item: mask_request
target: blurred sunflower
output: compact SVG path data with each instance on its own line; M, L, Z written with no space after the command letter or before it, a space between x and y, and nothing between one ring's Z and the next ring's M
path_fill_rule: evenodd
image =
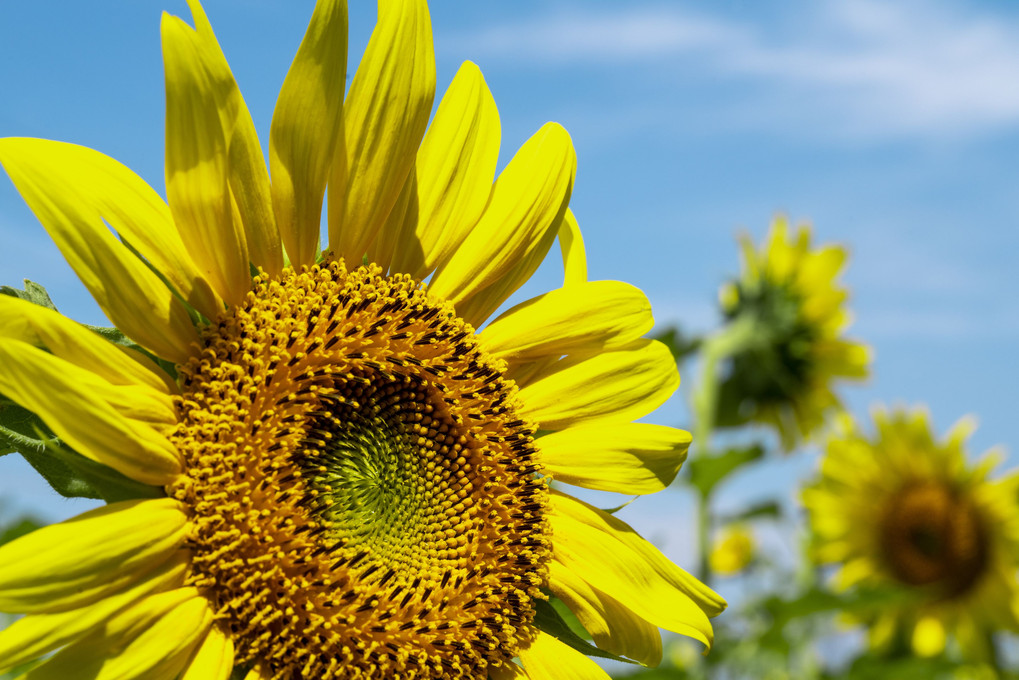
M907 636L917 654L932 655L943 651L949 634L956 636L963 651L972 656L987 656L989 633L999 629L1019 629L1019 584L1015 578L1019 562L1019 508L1015 503L1019 474L996 480L987 479L998 458L990 454L972 466L966 460L965 442L973 428L965 419L952 428L943 441L935 441L924 409L875 411L876 436L869 438L846 416L840 431L829 440L818 481L803 491L803 501L810 514L814 556L820 563L842 563L837 582L843 590L857 585L884 588L900 597L869 619L872 643L883 648L898 636Z
M709 561L711 572L724 576L736 575L748 567L754 560L757 546L753 532L748 526L741 524L735 524L726 527L715 541L710 552Z
M189 0L196 27L164 14L162 28L167 100L166 169L168 204L127 168L92 150L47 140L0 140L0 162L107 316L145 352L117 346L51 310L0 296L0 393L39 415L64 444L150 488L151 497L117 502L31 534L0 548L0 610L28 614L0 634L0 666L8 668L58 650L24 677L227 679L236 667L250 669L247 678L606 678L588 657L541 629L549 591L570 606L603 649L652 665L661 658L660 626L711 644L711 623L725 603L615 517L549 487L547 479L636 494L661 490L673 479L686 454L687 432L634 422L669 397L680 381L667 347L642 338L653 322L644 294L623 282L587 280L582 240L568 207L576 159L568 133L550 122L524 144L493 184L499 145L498 111L476 65L464 63L429 122L435 77L430 20L424 0L380 1L378 23L345 98L347 6L341 1L320 0L279 96L270 132L269 172L237 86L198 0ZM558 234L567 270L565 286L512 308L476 331L539 266ZM328 186L328 250L318 252L320 213Z
M720 292L720 304L729 327L741 329L742 340L727 362L726 375L719 389L719 425L729 425L753 420L775 426L786 449L792 449L800 439L809 437L823 425L826 416L841 406L833 390L835 379L861 379L867 377L871 354L865 345L841 337L851 318L845 306L848 295L836 282L847 256L845 248L832 245L811 249L811 228L801 225L791 238L785 218L776 218L763 248L758 252L747 234L741 237L744 269L739 280L724 285Z

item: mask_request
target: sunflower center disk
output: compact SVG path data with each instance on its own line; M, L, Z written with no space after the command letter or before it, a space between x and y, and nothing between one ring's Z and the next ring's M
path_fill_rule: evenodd
M238 664L258 664L275 678L486 678L488 666L508 661L528 635L550 552L546 515L547 489L535 473L533 428L515 416L516 385L503 378L503 365L479 350L471 327L455 316L451 306L428 298L421 284L401 275L384 277L375 265L348 270L339 261L266 280L260 276L246 299L206 331L204 352L181 369L180 425L173 437L185 460L188 473L168 492L192 508L192 583L204 590L235 643Z
M984 572L988 564L988 546L987 533L980 515L973 503L942 484L925 482L910 484L900 492L885 510L881 528L882 551L892 572L904 583L915 586L931 586L939 589L945 597L957 596L969 590Z

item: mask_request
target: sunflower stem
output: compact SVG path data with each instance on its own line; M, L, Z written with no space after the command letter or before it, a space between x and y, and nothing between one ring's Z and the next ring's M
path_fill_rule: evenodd
M697 517L698 527L698 552L699 558L698 563L697 578L707 586L711 587L711 577L709 568L710 540L712 524L712 520L710 509L710 493L698 493Z
M1002 677L1003 670L995 639L995 632L992 630L987 632L986 649L987 647L987 656L986 663L994 672L994 677Z
M693 440L701 457L708 458L714 455L711 446L711 439L716 421L720 380L719 365L727 358L740 352L755 341L757 325L752 318L742 317L734 320L704 342L702 371L699 383L694 389L692 400L694 421L693 426ZM709 563L710 539L713 522L711 507L712 488L705 491L698 490L697 530L699 559L697 576L704 583L710 585Z

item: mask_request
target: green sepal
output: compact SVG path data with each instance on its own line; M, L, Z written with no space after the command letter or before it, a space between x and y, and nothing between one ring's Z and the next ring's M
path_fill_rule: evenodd
M105 327L81 324L85 327L112 343L140 352L158 364L174 381L177 376L175 365L158 357L125 336L122 331L114 327ZM24 279L25 289L21 290L8 286L0 286L0 294L11 296L39 305L54 311L58 311L45 288L41 285L26 279Z
M46 452L42 454L29 454L37 458L36 463L27 455L23 454L28 462L48 480L55 491L66 497L83 497L101 499L108 503L143 498L157 498L165 495L162 489L135 481L110 467L92 460L71 449L54 438L46 442ZM68 494L58 488L36 464L41 459L51 472L62 466L58 480L72 485ZM74 492L80 488L79 494Z
M624 503L610 508L601 508L602 511L608 514L612 515L618 512L626 507L639 498L639 496L635 496Z
M160 358L128 338L122 331L115 327L103 327L84 324L85 327L112 343L138 352L144 355L155 363L175 381L177 377L176 365L172 362L167 361Z
M0 394L0 457L10 453L27 451L40 452L45 450L45 441L36 437L37 432L47 431L40 418L32 412L6 399Z
M534 625L540 630L552 636L576 650L588 656L609 659L630 664L638 664L634 661L611 653L596 647L578 634L564 619L552 602L536 599Z
M251 664L247 664L243 665L234 667L231 673L229 680L244 680L247 676L251 669Z
M21 290L8 286L0 286L0 294L18 298L44 307L54 311L58 311L48 293L44 287L27 279L24 279L25 290Z
M690 483L699 491L702 496L708 496L716 486L731 474L742 466L760 459L766 452L761 444L754 444L749 446L731 449L719 455L706 456L702 455L686 462L686 466L690 473Z
M74 469L55 456L48 452L40 453L28 451L23 451L22 456L29 464L49 485L58 494L66 498L77 498L102 499L100 492L81 477L75 473Z
M19 452L59 495L70 498L78 497L104 500L108 502L138 498L159 497L163 493L157 488L134 481L113 469L85 457L73 450L54 436L37 415L0 396L0 455Z
M28 671L43 662L40 660L34 660L17 666L5 673L0 673L0 680L14 680L22 678Z

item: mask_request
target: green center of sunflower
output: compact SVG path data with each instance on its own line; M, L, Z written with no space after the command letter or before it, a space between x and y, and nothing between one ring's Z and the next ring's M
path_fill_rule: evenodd
M903 488L885 508L881 523L881 549L887 564L897 579L910 586L934 586L946 597L958 596L968 591L987 569L989 552L988 535L981 515L970 499L944 484L932 482L915 482Z
M403 275L384 277L376 265L348 270L338 261L269 279L258 278L244 303L229 310L204 334L205 349L181 369L180 425L173 437L188 471L168 492L192 508L190 583L202 589L216 609L219 623L233 640L238 664L257 664L269 678L486 678L490 666L507 662L529 635L550 552L546 519L547 489L535 473L533 428L515 415L516 386L503 377L503 365L479 350L471 327L455 316L451 306L428 297L420 284Z

